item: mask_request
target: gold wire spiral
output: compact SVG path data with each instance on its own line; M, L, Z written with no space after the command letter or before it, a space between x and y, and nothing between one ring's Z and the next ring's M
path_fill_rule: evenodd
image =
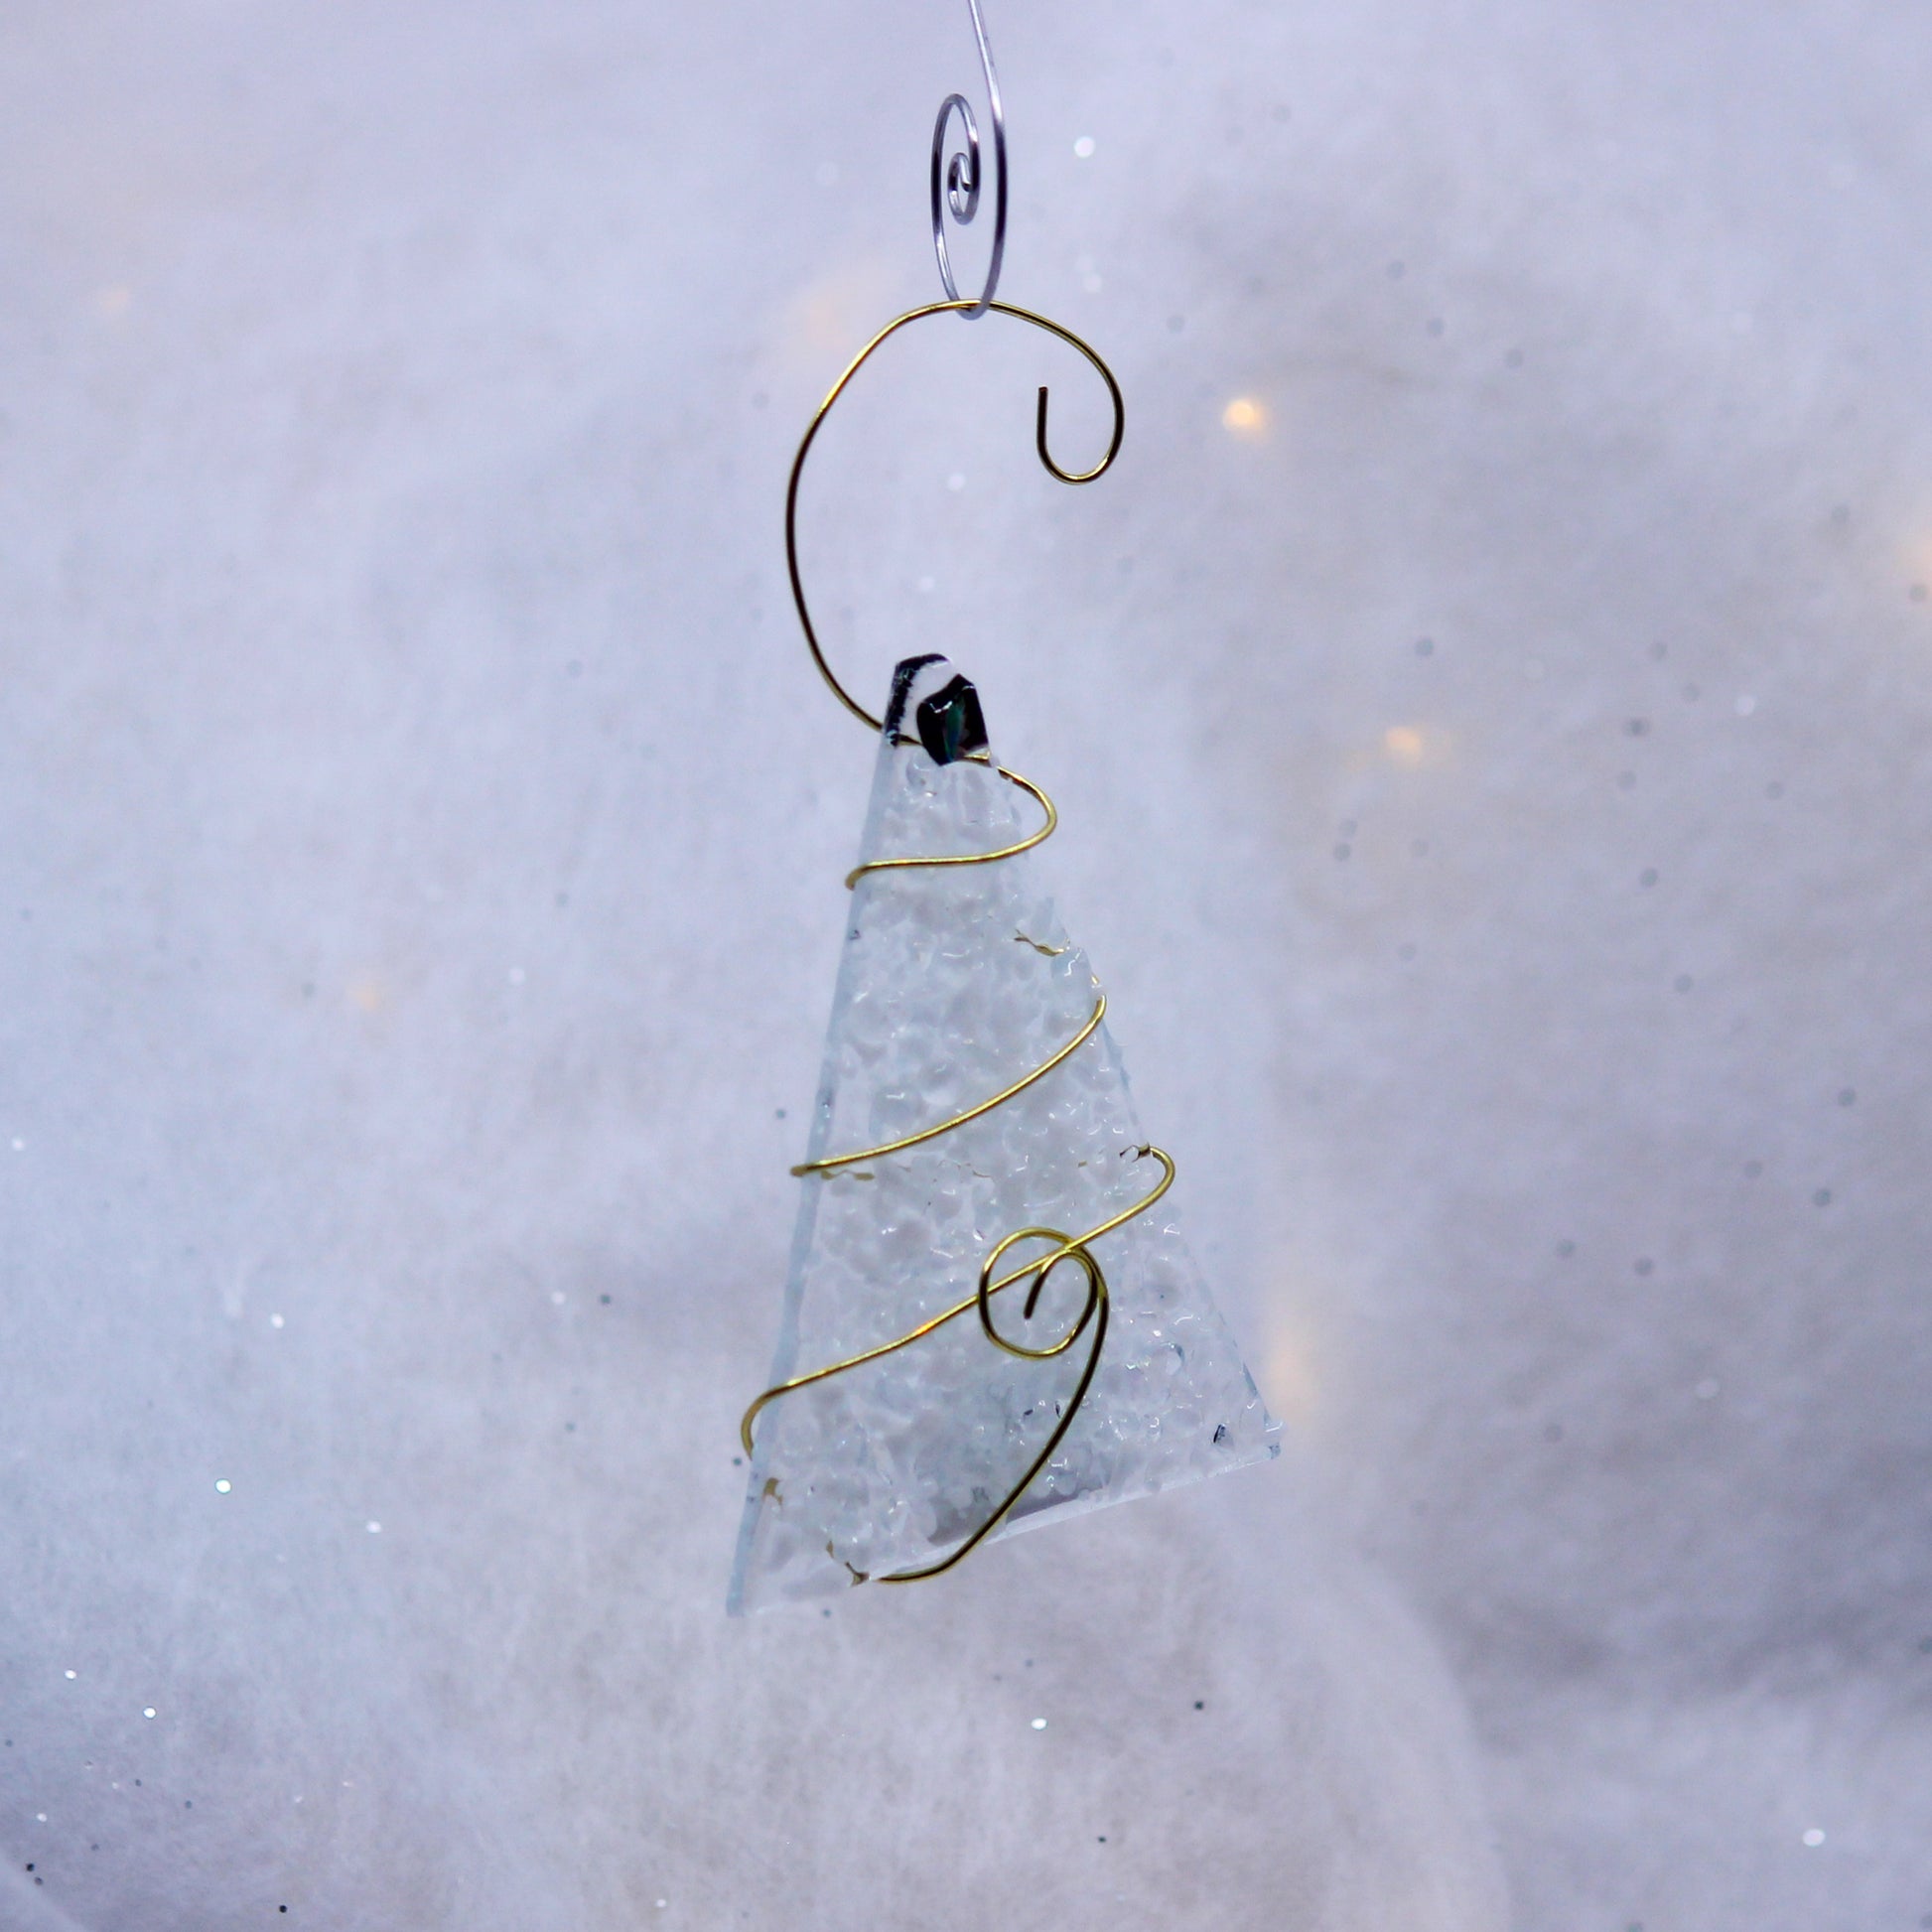
M1078 1236L1039 1224L1017 1229L998 1242L980 1265L975 1294L895 1339L766 1389L749 1406L740 1427L747 1456L754 1453L754 1422L767 1404L910 1346L974 1309L983 1332L995 1346L1024 1360L1046 1361L1070 1349L1091 1326L1094 1338L1074 1390L1050 1436L998 1507L955 1549L936 1563L876 1578L879 1583L905 1584L936 1577L958 1564L1006 1519L1062 1443L1094 1380L1107 1332L1110 1300L1104 1272L1091 1252L1091 1244L1154 1206L1173 1183L1175 1165L1164 1149L1146 1144L1130 1152L1160 1162L1163 1176L1143 1199ZM785 518L786 552L794 600L812 659L832 693L860 721L877 732L885 726L855 701L835 677L822 651L804 596L796 543L796 508L804 463L829 411L867 359L897 331L927 316L973 310L975 303L956 299L911 310L882 328L848 364L816 411L797 451L788 482ZM801 1164L790 1171L796 1176L822 1179L842 1170L904 1152L990 1114L1062 1065L1100 1031L1108 1005L1096 984L1094 1009L1072 1038L1019 1080L966 1111L888 1143ZM1022 1318L1030 1321L1052 1271L1068 1262L1082 1270L1087 1286L1078 1318L1056 1341L1035 1347L1001 1334L993 1317L992 1298L1023 1281L1032 1280ZM1089 345L1054 321L1009 304L989 302L986 309L1017 318L1059 338L1078 349L1102 376L1113 404L1114 428L1108 449L1097 465L1084 472L1068 472L1055 463L1046 447L1047 388L1038 388L1035 449L1047 472L1068 484L1091 483L1111 467L1124 435L1124 402L1112 371ZM864 862L845 879L849 890L869 874L998 863L1040 845L1057 828L1057 811L1043 789L979 753L968 755L1035 799L1046 814L1039 830L994 851L961 855L892 857ZM1048 1251L1001 1275L1000 1264L1016 1246L1036 1240L1050 1244Z
M870 1363L915 1343L975 1308L984 1333L996 1346L1023 1359L1045 1360L1069 1349L1092 1321L1095 1336L1077 1384L1048 1440L995 1510L957 1548L935 1564L870 1579L855 1572L855 1580L902 1585L935 1577L956 1566L1001 1524L1046 1464L1069 1430L1096 1373L1107 1330L1109 1302L1106 1278L1088 1245L1148 1210L1169 1190L1176 1172L1172 1157L1156 1145L1144 1144L1132 1153L1161 1162L1163 1176L1149 1193L1127 1209L1077 1236L1037 1224L1013 1231L992 1249L980 1266L975 1294L893 1340L766 1389L750 1405L741 1423L741 1440L748 1456L754 1452L753 1422L768 1404L790 1393ZM991 1298L1031 1276L1033 1283L1022 1315L1030 1320L1051 1270L1070 1260L1081 1268L1088 1282L1085 1303L1073 1325L1057 1341L1035 1349L1000 1333L992 1317ZM992 1101L885 1149L865 1150L792 1169L798 1174L820 1173L932 1138L985 1113L1061 1062L1097 1029L1105 1004L1103 996L1086 1028L1049 1062ZM994 1279L1007 1251L1030 1239L1057 1244L1046 1254Z

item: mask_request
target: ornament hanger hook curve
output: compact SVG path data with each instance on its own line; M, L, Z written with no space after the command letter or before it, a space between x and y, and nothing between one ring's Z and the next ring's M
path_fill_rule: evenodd
M961 301L945 240L947 212L962 228L973 221L978 211L982 187L980 131L970 102L956 91L943 100L934 125L930 155L929 192L931 229L939 273L949 301ZM1002 267L1008 216L1009 174L1002 98L978 0L968 1L990 106L994 167L994 228L985 282L977 299L963 304L960 312L967 321L981 316L992 306ZM950 120L955 108L961 116L966 146L947 158L946 147Z
M912 309L888 323L863 346L834 383L813 416L796 453L787 483L785 514L785 547L791 590L810 653L822 678L844 707L872 732L883 730L883 723L855 700L834 675L825 656L810 616L800 571L796 530L797 506L803 468L821 425L854 376L879 347L900 329L932 315L978 313L977 304L961 297ZM1096 350L1072 331L1046 317L1013 305L989 300L986 309L1023 321L1065 342L1087 359L1105 383L1112 406L1113 424L1109 445L1098 463L1086 471L1066 471L1053 460L1047 444L1048 388L1039 386L1035 430L1035 450L1045 470L1062 483L1079 484L1094 482L1110 469L1122 444L1125 424L1124 398L1115 376Z

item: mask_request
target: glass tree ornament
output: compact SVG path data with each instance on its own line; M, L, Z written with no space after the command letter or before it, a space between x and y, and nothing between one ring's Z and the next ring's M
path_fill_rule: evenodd
M1068 937L1035 869L1053 811L1034 785L999 766L987 742L977 691L941 657L900 663L884 723L811 1127L772 1383L745 1418L751 1473L729 1601L733 1612L838 1594L864 1582L904 1583L937 1576L982 1542L1274 1456L1279 1436L1164 1199L1173 1164L1144 1139L1088 958Z

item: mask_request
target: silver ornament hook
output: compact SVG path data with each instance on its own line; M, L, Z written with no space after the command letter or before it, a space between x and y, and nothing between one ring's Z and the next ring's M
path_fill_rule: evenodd
M982 165L979 127L971 103L955 91L943 101L934 125L930 159L929 194L932 235L939 272L948 300L962 301L947 251L946 229L947 214L962 228L971 223L978 212L982 187ZM1002 267L1008 215L1008 166L1002 98L978 0L967 0L989 98L993 143L994 181L994 229L985 283L978 297L960 312L968 320L977 319L992 305ZM965 137L965 147L947 155L947 139L953 111L960 113Z

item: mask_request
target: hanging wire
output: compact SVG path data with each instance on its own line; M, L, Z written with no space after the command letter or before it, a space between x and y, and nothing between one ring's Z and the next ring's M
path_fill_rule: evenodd
M945 98L935 121L930 154L930 214L933 242L941 279L949 301L961 301L945 239L947 213L963 228L976 219L982 191L982 166L979 127L970 102L956 91ZM977 300L966 303L960 312L970 321L982 315L992 306L1003 262L1007 226L1009 174L1002 98L978 0L968 1L989 100L994 152L994 229L985 283ZM956 109L962 118L966 146L946 157L950 118Z
M929 1565L880 1576L879 1583L905 1584L937 1577L957 1564L1000 1526L1052 1457L1081 1408L1097 1371L1108 1326L1110 1291L1090 1245L1152 1208L1173 1184L1176 1167L1165 1149L1145 1144L1125 1152L1135 1160L1154 1159L1162 1169L1160 1180L1137 1203L1077 1235L1042 1225L1024 1226L1001 1239L981 1263L974 1295L891 1341L766 1389L746 1409L740 1435L747 1455L755 1453L754 1423L765 1407L797 1391L855 1370L914 1344L973 1310L986 1339L1007 1354L1042 1362L1066 1352L1091 1328L1092 1341L1077 1381L1045 1443L995 1509L945 1557ZM1103 379L1112 405L1113 428L1106 452L1090 470L1068 472L1053 459L1047 441L1048 388L1039 386L1035 422L1035 453L1050 475L1069 485L1094 482L1112 466L1124 439L1125 411L1120 385L1098 352L1072 331L1042 315L994 300L1004 255L1008 203L1008 170L1002 98L978 0L968 1L990 104L994 169L994 229L986 280L978 298L961 297L947 249L946 218L968 226L978 214L983 191L982 150L977 118L963 94L948 94L935 121L930 160L930 209L935 252L947 300L916 308L890 321L856 353L816 410L795 454L786 491L785 547L794 602L812 660L841 705L874 732L885 726L853 698L830 669L811 620L800 572L796 531L798 495L805 462L826 416L862 366L896 332L926 317L952 313L971 321L991 311L1012 317L1064 341L1086 358ZM823 1181L856 1165L894 1158L989 1115L1055 1071L1098 1035L1108 1006L1096 983L1094 1010L1072 1038L1010 1086L961 1113L889 1143L816 1160L791 1169L801 1179ZM1030 1322L1050 1275L1068 1263L1080 1270L1087 1288L1080 1313L1057 1340L1035 1346L1002 1333L994 1318L993 1298L1024 1281L1031 1281L1022 1315ZM1057 811L1043 789L981 754L968 755L1035 798L1046 815L1038 830L997 850L966 855L886 857L861 863L845 880L849 890L869 876L882 888L910 870L1006 862L1043 842L1058 825ZM1045 1251L1002 1273L1001 1265L1022 1243L1047 1243ZM959 112L966 145L947 155L951 117Z

